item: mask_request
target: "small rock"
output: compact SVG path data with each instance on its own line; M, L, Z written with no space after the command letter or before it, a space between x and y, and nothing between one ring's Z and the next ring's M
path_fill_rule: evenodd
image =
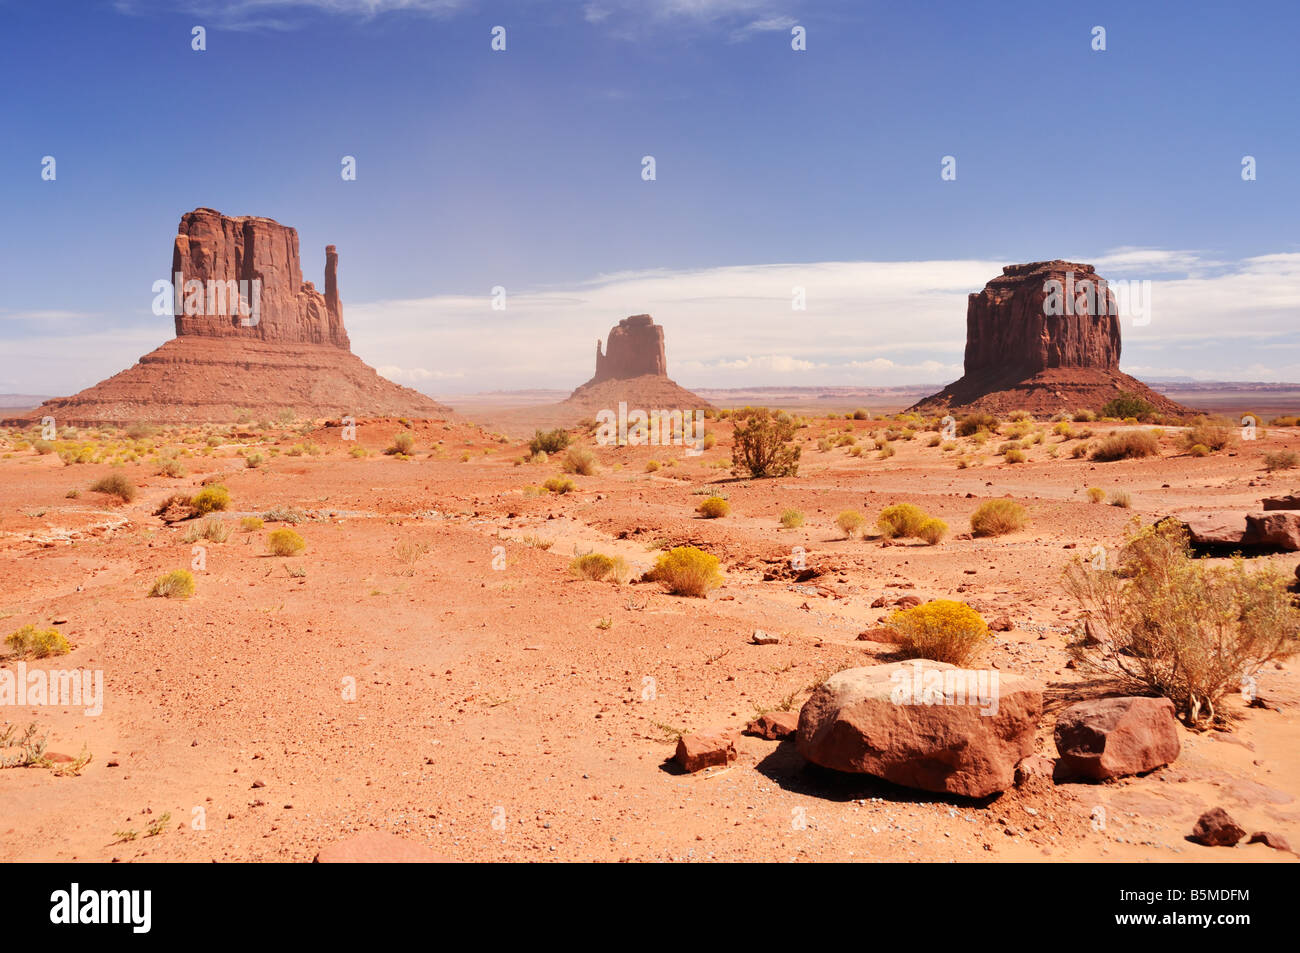
M780 640L778 636L770 634L760 629L754 631L751 641L753 645L772 645L779 644Z
M1202 814L1194 826L1190 839L1207 846L1234 846L1247 834L1220 806Z
M686 772L695 772L711 766L724 766L737 758L734 738L728 733L697 733L680 736L674 758Z
M781 740L793 736L797 730L799 715L796 711L776 711L764 713L749 723L744 730L745 734L762 738L768 740Z
M1281 835L1270 832L1261 831L1255 833L1250 836L1248 843L1262 843L1271 848L1277 850L1295 853L1285 838Z

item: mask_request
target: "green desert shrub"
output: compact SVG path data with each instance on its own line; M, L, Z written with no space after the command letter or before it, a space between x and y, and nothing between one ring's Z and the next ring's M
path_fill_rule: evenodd
M1083 610L1090 639L1079 638L1069 647L1082 671L1118 682L1124 692L1135 694L1156 693L1170 698L1183 721L1193 727L1228 721L1223 699L1265 668L1294 655L1300 647L1300 616L1280 572L1268 565L1252 570L1240 556L1224 566L1193 558L1185 527L1173 519L1132 532L1111 569L1099 570L1084 558L1069 565L1064 578L1066 592L1077 600Z
M1092 459L1105 462L1156 455L1160 449L1156 435L1149 430L1137 430L1115 431L1102 439L1092 451Z
M802 447L793 442L796 429L794 422L788 415L760 407L736 411L732 416L734 423L732 461L733 472L757 478L796 476Z
M835 522L846 538L852 538L857 535L865 524L866 520L857 510L844 510L837 515Z
M33 624L28 624L11 633L5 640L13 655L38 658L67 654L71 650L67 640L56 628L38 629Z
M1209 451L1217 451L1225 449L1231 441L1231 431L1227 427L1204 422L1200 422L1183 432L1180 439L1184 449L1190 451L1195 447L1200 446Z
M305 547L305 542L302 536L294 530L287 527L283 527L270 532L268 539L268 547L271 553L277 556L285 557L292 556L302 551Z
M197 516L203 516L216 511L223 511L227 509L230 503L229 491L223 484L214 484L204 488L190 500L190 505Z
M979 432L987 432L996 433L999 425L998 419L992 414L984 412L975 412L964 417L957 423L957 434L962 437L971 436Z
M1023 506L1013 501L1004 499L987 500L979 506L970 518L971 529L974 536L1000 536L1022 529L1028 522L1027 513Z
M1104 490L1098 487L1089 487L1086 492L1089 502L1094 504L1102 502L1105 498L1106 494Z
M195 581L193 575L187 570L181 569L172 571L156 579L149 593L149 597L159 597L173 599L189 599L195 592Z
M697 511L703 518L712 519L728 516L730 508L729 503L725 498L714 495L704 500L697 506Z
M1267 470L1272 471L1295 468L1300 465L1300 458L1295 451L1286 450L1265 454L1263 459Z
M803 513L794 509L788 509L783 511L780 518L780 522L783 528L790 529L797 528L803 525L805 517Z
M722 575L717 557L691 546L674 548L659 555L653 567L645 576L646 580L660 583L672 594L702 598L722 583Z
M137 494L136 486L122 473L112 473L102 478L91 485L89 489L93 492L98 492L117 497L124 502L131 502Z
M978 612L964 603L951 600L934 600L924 604L894 612L885 623L893 632L902 654L910 658L922 658L961 666L974 657L992 639L988 627Z
M229 537L230 528L217 517L209 517L201 523L191 526L183 540L187 543L194 543L201 539L213 542L223 542Z
M1156 412L1156 408L1144 399L1133 394L1125 392L1108 401L1101 409L1101 416L1120 419L1135 418L1140 420L1152 417Z
M394 437L392 443L384 452L388 455L397 455L408 456L414 448L415 443L415 439L414 435L406 431L399 431Z
M877 519L876 526L881 536L888 538L914 537L918 535L919 529L928 517L920 507L910 503L899 503L883 508Z
M570 435L566 430L556 429L548 432L537 430L534 437L529 444L530 452L535 455L540 453L555 454L566 448L570 441Z
M564 472L587 476L597 473L597 465L595 456L590 450L578 447L569 449L563 462L562 468Z
M254 516L243 517L240 521L240 527L243 532L253 532L262 529L264 525L264 519Z
M942 519L930 517L924 520L917 529L916 535L930 545L937 545L948 532L949 527Z
M566 477L557 477L548 478L542 485L544 489L554 494L560 495L569 493L576 489L576 484L571 480Z
M596 581L607 579L619 581L626 576L627 568L625 560L621 557L613 557L593 552L576 557L570 562L569 571L574 575L580 578Z

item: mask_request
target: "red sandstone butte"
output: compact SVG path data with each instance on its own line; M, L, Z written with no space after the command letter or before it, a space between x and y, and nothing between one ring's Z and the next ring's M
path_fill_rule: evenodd
M593 377L574 391L559 407L582 418L603 409L616 410L620 402L625 402L629 409L654 410L709 409L710 403L668 379L664 331L647 313L623 318L610 332L603 353L599 339L596 345L596 365Z
M179 289L174 321L176 337L143 357L134 366L71 397L50 400L26 416L35 419L52 415L59 424L232 422L245 415L266 417L288 409L301 417L374 416L447 417L451 411L423 394L384 379L351 352L338 287L339 256L334 245L325 248L325 294L302 276L297 231L267 218L252 216L229 217L207 207L183 214L174 244L169 279ZM257 318L234 302L233 294L252 296L255 286L260 291ZM203 307L190 308L186 286L201 282ZM209 285L222 287L225 297L207 295Z
M991 279L982 291L969 295L963 377L915 405L912 409L931 413L960 409L981 410L999 414L1021 409L1040 415L1082 409L1099 410L1104 403L1122 393L1137 395L1163 413L1181 415L1190 411L1119 370L1121 335L1115 295L1091 265L1057 260L1005 266L1002 275ZM1048 306L1053 281L1062 292L1072 291L1068 308Z

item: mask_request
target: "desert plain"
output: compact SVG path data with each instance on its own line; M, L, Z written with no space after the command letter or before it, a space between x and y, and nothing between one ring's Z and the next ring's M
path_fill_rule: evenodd
M1261 498L1295 491L1295 470L1266 468L1265 455L1300 450L1296 426L1266 426L1203 456L1185 452L1181 427L1105 421L1056 428L1050 420L998 420L999 433L950 438L920 416L828 413L797 417L798 475L754 480L731 472L731 419L711 412L705 451L690 456L682 446L601 446L587 427L571 428L572 445L591 454L590 474L562 472L563 455L531 456L526 437L499 434L455 414L433 419L358 418L352 434L336 420L283 418L230 424L70 427L41 448L39 427L8 427L0 438L0 616L5 634L27 624L58 629L71 652L25 662L29 669L102 671L102 714L45 704L7 709L4 719L44 740L43 766L0 769L0 860L299 861L385 854L459 861L1295 861L1294 854L1257 843L1208 848L1187 838L1202 812L1221 806L1248 832L1266 830L1300 844L1300 680L1295 659L1264 667L1253 703L1229 694L1226 730L1179 731L1177 760L1147 774L1098 783L1055 783L1041 776L982 800L923 791L807 765L792 742L739 735L733 762L686 774L672 760L680 734L741 729L763 712L796 712L830 673L894 660L898 646L868 638L902 598L962 600L999 629L978 664L1041 681L1046 690L1034 750L1053 759L1053 714L1106 688L1072 666L1065 646L1081 615L1060 582L1068 562L1120 546L1132 525L1178 512L1258 508ZM641 577L661 551L691 544L719 557L724 581L703 598L680 597ZM951 527L939 544L880 538L873 525L881 509L912 502ZM1111 432L1140 428L1158 433L1157 456L1104 462L1072 451ZM968 518L982 501L1007 497L1025 506L1029 523L1006 536L972 537ZM221 527L203 536L205 520L163 521L160 506L218 483L228 488L229 507L207 516ZM624 560L618 578L592 581L570 571L574 556L594 552ZM156 579L197 562L190 599L150 598ZM299 533L306 547L290 557L268 551L268 534L284 527ZM136 487L129 500L90 488L115 473ZM1296 553L1251 556L1291 578ZM710 520L696 511L706 497L725 496L728 514ZM864 530L847 536L836 520L847 509L864 516ZM1012 464L996 448L1016 437L1025 461Z

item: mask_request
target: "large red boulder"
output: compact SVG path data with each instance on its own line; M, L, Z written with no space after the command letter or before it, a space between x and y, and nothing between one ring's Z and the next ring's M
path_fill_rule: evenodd
M1181 752L1174 706L1168 698L1122 697L1085 701L1074 704L1060 713L1054 731L1054 738L1059 755L1056 768L1056 780L1101 780L1144 773L1174 761Z
M1042 685L1025 677L994 670L966 670L927 659L842 670L820 685L801 709L796 740L799 752L810 762L839 771L869 774L903 786L979 798L1006 790L1013 785L1016 765L1032 752L1035 731L1042 711Z

